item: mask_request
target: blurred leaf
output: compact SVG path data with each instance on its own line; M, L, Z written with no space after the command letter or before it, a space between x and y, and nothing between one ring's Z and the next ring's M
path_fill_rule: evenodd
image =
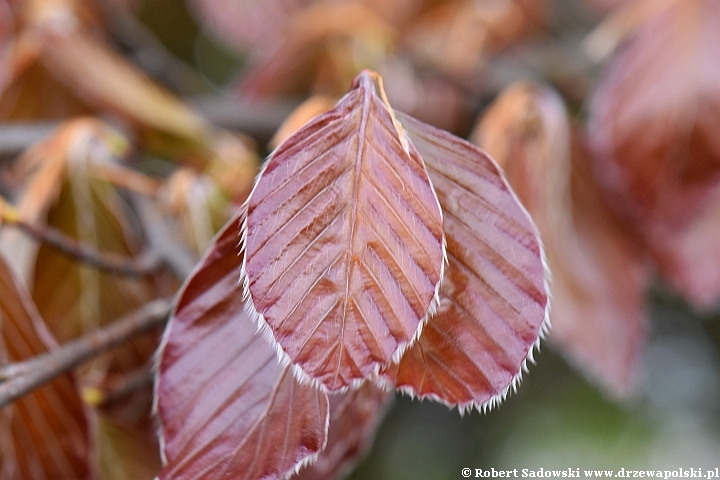
M5 480L18 480L56 478L86 479L90 477L89 462L88 427L81 402L76 392L73 379L69 374L65 374L0 410L0 476ZM52 336L45 328L43 321L24 287L17 280L5 262L4 256L0 254L0 364L25 360L48 351L48 346L54 347Z
M85 3L40 1L28 8L21 9L22 15L18 23L25 26L12 52L13 68L6 89L0 82L0 118L13 119L61 118L93 110L111 113L123 120L138 136L138 140L144 149L212 174L231 197L247 194L256 170L257 159L254 153L242 140L215 129L179 99L151 80L147 75L110 48L91 18L94 13ZM229 167L234 181L226 183Z
M330 416L327 447L318 456L317 461L301 470L295 479L301 480L329 480L335 478L340 478L366 454L372 442L376 428L393 397L393 393L382 389L372 381L366 381L360 388L341 394L330 395Z
M107 172L104 166L118 163L114 153L125 146L124 139L102 122L87 118L68 122L60 126L52 136L28 151L16 164L16 171L27 184L17 204L22 219L37 225L50 225L79 241L103 251L132 257L141 254L141 238L127 217L127 211L117 189L103 178ZM97 327L162 294L170 294L176 286L166 279L132 279L105 273L81 264L43 244L39 246L22 236L11 237L3 235L3 246L11 251L18 246L24 248L13 253L23 255L22 265L16 265L25 275L38 308L48 327L60 341L65 342ZM145 335L82 366L77 373L78 382L83 389L101 389L115 378L146 364L157 348L158 336ZM104 412L117 421L124 420L128 429L134 423L136 436L152 434L155 428L149 423L151 390L150 384L136 394L122 411ZM103 432L101 422L93 422L95 441L104 445L98 450L100 463L111 463L122 457L122 452L111 453L114 443L101 438ZM116 463L115 467L121 470L128 467Z
M592 99L588 129L594 158L594 172L618 213L634 223L661 267L673 262L663 258L667 251L666 234L685 230L708 204L720 179L720 144L717 133L720 122L720 60L716 47L720 42L720 3L710 0L686 0L676 2L648 21L613 60ZM707 305L720 296L720 276L699 275L694 278L675 279L672 271L663 271L669 282L699 305Z
M551 290L553 299L550 313L553 329L550 339L562 348L572 361L614 395L621 396L630 393L645 337L644 292L648 279L642 253L627 234L627 228L612 215L604 203L603 195L592 176L588 156L579 142L571 153L570 131L563 102L553 90L532 84L521 83L509 87L486 112L472 139L488 150L506 171L510 182L537 224L546 249L546 255L552 275Z
M67 165L67 153L77 138L94 138L101 139L100 143L108 144L112 142L111 138L117 135L105 123L95 120L83 119L74 122L70 122L58 128L50 137L27 150L14 165L15 173L23 187L17 202L18 215L25 221L34 224L45 223L50 208L58 201L63 183L68 176ZM6 253L17 274L21 276L28 285L32 285L32 273L39 245L29 240L21 231L1 231L0 236L0 246Z
M102 480L151 480L156 477L161 468L158 441L154 428L139 429L136 424L123 421L97 412L94 419L98 423L97 430L97 443L99 462L99 468ZM149 417L146 420L148 424L153 423Z
M247 247L244 268L253 306L291 361L332 392L356 383L389 362L413 340L427 316L441 279L444 252L441 211L422 160L397 124L389 107L376 94L372 72L360 73L352 89L333 110L316 118L287 140L272 154L250 197L247 224Z
M182 244L190 246L196 253L198 259L208 247L215 234L228 219L228 200L222 193L212 179L191 169L178 169L167 181L159 194L163 210L175 220L174 227L179 227L179 232L184 236Z
M8 71L10 67L10 53L14 35L14 25L12 13L9 5L8 0L0 0L0 92L4 91L4 87L7 80Z
M669 7L683 0L591 0L600 8L612 9L609 7L617 7L590 33L585 42L585 51L595 60L602 60L612 53L625 41L634 34L649 21Z
M448 263L440 294L440 307L424 328L420 338L386 374L400 389L422 398L429 397L461 409L490 407L503 398L510 387L516 384L541 332L547 306L541 250L532 222L511 191L496 164L480 150L458 138L403 115L398 117L424 160L443 209Z
M696 305L705 308L714 308L720 292L720 255L720 185L712 190L705 204L693 210L686 222L679 228L661 223L652 223L646 227L645 235L653 240L650 246L652 256L658 269L671 287L682 293Z
M340 95L344 93L349 82L363 67L375 67L384 56L389 46L393 44L396 33L386 21L361 3L350 1L337 2L320 2L303 9L292 16L284 27L281 42L270 42L259 49L257 57L252 63L240 87L240 93L258 97L287 95L312 88L315 92L330 95Z
M187 0L200 18L206 25L208 31L218 40L232 47L242 50L247 50L262 41L273 41L275 36L279 35L287 19L299 9L310 3L312 0Z
M537 31L547 14L547 0L494 0L479 2L471 0L444 2L424 14L412 24L404 37L404 43L421 62L428 64L450 75L463 76L476 72L482 65L489 54L496 53L520 38Z
M274 350L256 331L256 327L245 312L242 287L238 280L241 259L239 247L240 219L236 216L224 228L183 289L165 334L157 382L157 405L162 427L161 436L166 464L160 479L218 478L224 476L235 478L280 478L314 458L325 445L329 410L327 395L316 388L298 383L288 366L280 367Z

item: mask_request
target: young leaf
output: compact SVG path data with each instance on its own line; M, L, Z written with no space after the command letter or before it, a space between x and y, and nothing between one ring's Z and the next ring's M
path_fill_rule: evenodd
M247 247L244 268L251 301L257 313L291 361L330 391L337 391L356 383L397 357L418 333L436 296L443 269L443 241L441 209L420 156L395 122L392 112L376 94L371 73L364 72L357 78L353 88L332 111L317 117L287 140L273 153L250 196L247 223Z
M365 455L371 444L376 428L393 397L392 391L388 391L381 388L374 382L366 380L360 388L340 394L330 396L330 418L327 447L318 457L317 461L301 470L297 477L292 477L297 480L327 480L335 478L341 478L357 462Z
M62 478L84 479L90 477L89 461L88 428L81 401L77 394L73 380L69 374L65 374L0 410L0 478L7 480ZM47 352L46 339L52 339L51 334L44 327L43 321L24 287L19 282L0 254L0 364L24 360Z
M240 225L237 216L227 224L183 289L165 334L157 382L157 406L162 427L161 436L166 464L160 476L162 480L176 479L227 478L258 479L281 478L314 458L325 445L329 410L327 395L307 384L299 384L292 374L290 366L280 367L274 350L256 331L243 306L242 285L237 281L241 260L238 244Z
M443 209L448 261L447 269L440 292L440 305L436 314L428 321L418 342L411 346L399 363L386 371L384 376L394 381L397 387L422 398L431 397L461 409L491 405L500 400L519 377L524 364L540 335L548 300L545 288L541 248L531 220L510 189L495 163L476 147L446 132L438 130L405 115L398 115L399 119L424 160Z
M642 254L627 233L627 228L613 216L605 204L601 191L593 179L588 156L580 141L573 142L564 102L552 89L529 83L517 83L506 89L486 111L472 139L496 159L507 175L508 180L535 221L543 239L547 259L552 275L552 308L550 314L553 330L550 338L573 363L614 397L622 397L631 391L645 336L644 290L648 279Z

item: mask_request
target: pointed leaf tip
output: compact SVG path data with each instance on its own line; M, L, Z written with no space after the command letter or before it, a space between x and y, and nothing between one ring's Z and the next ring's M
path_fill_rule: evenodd
M355 80L353 89L329 112L319 116L284 142L270 157L249 198L246 231L247 245L244 268L251 301L261 320L293 364L332 392L358 383L400 354L417 335L434 302L443 270L444 247L441 210L421 157L395 125L391 110L376 93L370 72L364 72Z

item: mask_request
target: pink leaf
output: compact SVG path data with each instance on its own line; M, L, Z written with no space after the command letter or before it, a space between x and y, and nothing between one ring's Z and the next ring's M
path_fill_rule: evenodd
M443 239L440 207L420 156L396 123L388 106L376 95L372 74L364 72L357 78L353 88L332 111L317 117L287 140L272 154L250 197L247 224L246 277L253 305L291 361L329 390L336 391L357 383L399 355L418 333L437 294L443 266Z
M238 255L239 220L236 216L224 229L184 288L166 332L161 358L157 390L157 404L162 427L161 437L166 463L160 479L196 479L213 478L256 479L281 478L314 458L325 445L329 410L327 395L315 388L297 383L288 366L280 367L275 351L256 331L256 327L244 312L242 289L238 279L241 259Z
M385 373L400 388L421 397L431 397L461 409L491 405L502 398L519 377L524 364L541 332L547 304L540 245L532 222L508 186L495 163L481 151L465 141L401 114L400 120L425 161L443 209L448 261L447 271L440 292L440 307L425 327L419 341L405 353L398 365Z

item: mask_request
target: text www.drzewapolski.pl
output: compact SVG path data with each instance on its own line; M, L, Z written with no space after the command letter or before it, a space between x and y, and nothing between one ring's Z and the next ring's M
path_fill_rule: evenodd
M671 470L629 470L622 468L618 470L585 470L578 468L568 468L560 470L541 469L522 469L498 470L492 468L488 470L479 468L463 468L461 474L463 478L649 478L667 480L678 478L695 478L707 480L720 479L720 466L713 469L691 468L679 468Z

